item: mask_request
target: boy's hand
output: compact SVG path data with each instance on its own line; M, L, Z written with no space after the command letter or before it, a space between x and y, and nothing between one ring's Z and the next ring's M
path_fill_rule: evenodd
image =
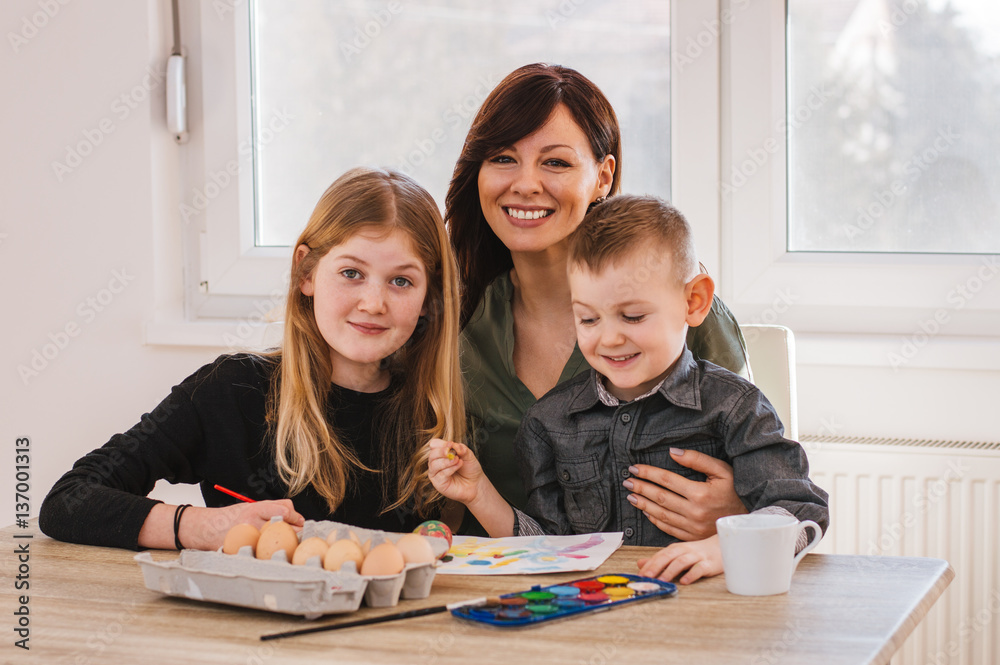
M723 572L721 549L716 535L709 538L690 542L674 543L662 549L650 558L637 560L640 575L671 581L679 575L687 571L678 581L682 584L689 584L701 578L714 576Z
M646 514L649 520L662 531L681 540L690 541L707 538L716 533L715 521L720 517L748 512L734 490L732 467L724 461L693 450L671 449L671 455L675 462L705 474L708 480L702 482L688 479L676 473L656 467L640 464L634 465L630 501Z
M429 441L428 472L429 478L436 489L445 497L467 505L478 497L481 482L485 477L481 467L474 454L466 445L436 438Z

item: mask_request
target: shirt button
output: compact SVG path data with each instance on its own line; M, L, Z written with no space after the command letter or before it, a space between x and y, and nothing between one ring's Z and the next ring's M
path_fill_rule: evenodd
M569 471L566 470L562 471L561 476L564 481L569 481L571 477Z
M627 467L621 470L621 478L626 479L630 477L630 473Z
M629 527L625 529L624 533L626 537L631 538L634 534L634 529L630 527Z
M632 418L631 414L629 413L623 413L621 416L621 421L626 424L630 422Z

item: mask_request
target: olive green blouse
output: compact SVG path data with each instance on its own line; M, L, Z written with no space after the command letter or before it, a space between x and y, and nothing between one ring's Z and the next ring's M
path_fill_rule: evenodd
M516 507L524 510L526 498L513 452L514 438L526 410L536 402L535 397L516 375L513 360L514 337L512 307L513 287L506 271L490 284L461 336L461 359L466 388L469 437L485 472L501 494ZM708 316L700 326L689 330L686 343L696 359L704 359L748 378L746 347L740 328L730 310L716 296ZM590 368L576 345L559 378L561 383Z

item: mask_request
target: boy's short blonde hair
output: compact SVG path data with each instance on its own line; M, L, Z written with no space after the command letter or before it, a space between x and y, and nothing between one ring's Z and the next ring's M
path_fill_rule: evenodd
M684 216L675 207L655 196L619 195L593 206L570 238L569 247L569 264L585 267L592 272L599 272L609 264L615 264L631 252L641 247L656 246L671 255L674 275L680 284L684 284L696 275L699 268L690 227Z

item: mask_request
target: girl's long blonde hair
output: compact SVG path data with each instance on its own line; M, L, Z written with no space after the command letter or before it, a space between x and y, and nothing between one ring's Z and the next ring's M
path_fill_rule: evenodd
M439 210L431 196L407 175L391 170L357 168L342 175L323 194L295 246L305 245L311 250L293 263L286 306L284 336L268 404L268 422L274 433L277 470L293 497L310 485L325 498L332 514L343 500L353 467L365 469L348 445L341 440L328 421L327 402L332 373L330 349L319 331L314 315L312 298L301 293L300 286L312 273L320 259L362 229L401 230L409 236L428 276L425 310L411 338L385 361L395 387L387 412L379 415L383 472L396 481L395 491L383 481L384 511L411 505L418 515L427 515L441 508L443 499L428 480L426 442L433 437L462 441L466 431L458 346L459 291L456 264Z

